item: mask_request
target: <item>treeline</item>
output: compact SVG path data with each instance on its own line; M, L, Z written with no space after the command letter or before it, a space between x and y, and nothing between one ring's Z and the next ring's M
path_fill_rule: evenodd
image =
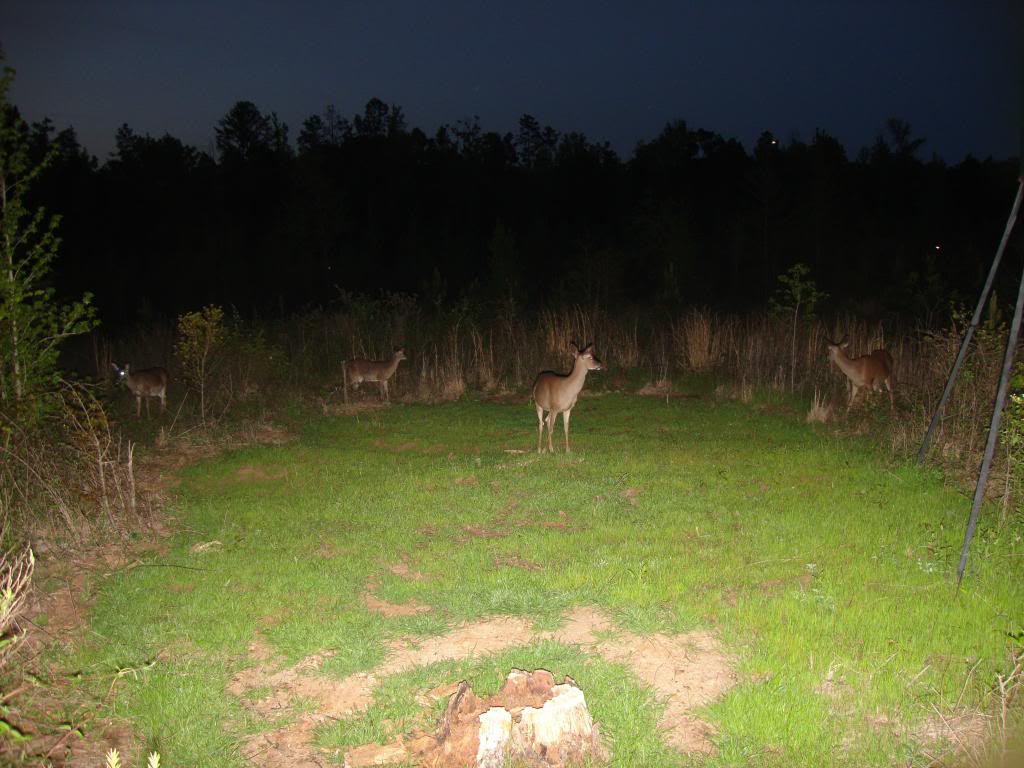
M70 297L90 290L109 328L156 316L169 317L210 302L233 307L245 317L277 317L352 293L412 292L429 304L522 307L567 303L611 308L649 304L669 313L692 303L735 311L762 305L788 267L803 261L836 310L851 309L871 318L900 313L928 321L944 314L952 297L974 297L1005 224L1017 173L1016 161L968 158L952 167L936 157L924 161L925 144L904 121L890 120L873 144L851 157L837 140L821 130L808 141L763 135L750 153L737 141L677 120L626 158L578 133L561 133L526 114L514 134L486 131L476 119L443 126L433 136L408 125L401 108L373 99L361 113L345 119L332 107L304 121L293 142L287 125L248 102L237 102L217 125L215 157L169 135L153 139L122 125L112 155L102 163L91 157L70 128L57 132L48 120L29 127L37 160L55 145L60 152L31 192L34 202L63 215L59 290Z

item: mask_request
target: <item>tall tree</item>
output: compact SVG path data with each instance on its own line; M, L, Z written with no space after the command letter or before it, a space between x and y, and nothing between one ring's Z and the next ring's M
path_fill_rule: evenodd
M249 101L238 101L218 123L215 130L217 148L223 161L247 161L258 151L271 149L279 138L280 129L271 118L262 114L255 104Z
M67 338L89 330L94 324L94 310L88 293L80 300L65 304L56 301L50 273L60 242L57 232L59 217L47 213L45 209L28 210L24 202L24 193L60 149L58 144L43 162L33 163L30 156L30 131L16 108L7 102L7 94L15 72L6 65L0 78L0 405L15 411L16 419L32 419L44 413L49 395L58 379L57 360L60 343Z

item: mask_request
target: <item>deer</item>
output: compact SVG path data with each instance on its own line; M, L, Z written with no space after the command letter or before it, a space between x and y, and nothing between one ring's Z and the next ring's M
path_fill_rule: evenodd
M537 375L533 388L533 394L538 420L538 453L543 453L542 440L545 422L548 429L548 451L553 453L552 433L558 414L562 414L566 453L571 452L569 437L570 414L584 385L587 373L592 370L603 370L602 362L594 355L592 342L581 350L572 343L574 362L571 373L565 374L545 370Z
M116 364L111 363L118 381L122 381L136 398L137 410L137 418L141 417L141 405L144 397L146 400L147 418L150 418L150 403L149 398L159 398L161 403L161 411L166 411L166 392L168 380L168 375L166 369L162 367L156 367L140 370L134 373L130 371L130 364L126 362L123 368L119 368Z
M894 361L889 352L884 349L877 349L869 354L855 358L850 358L846 351L849 345L848 337L844 336L838 343L828 341L828 359L840 369L850 381L851 393L847 411L852 407L857 395L862 388L866 387L871 390L881 391L883 384L888 391L891 409L894 409L893 378Z
M358 387L362 382L380 382L381 400L389 400L389 393L388 382L397 369L400 362L406 359L404 347L396 347L390 360L382 361L375 361L363 359L356 359L342 362L345 392L347 402L348 383Z

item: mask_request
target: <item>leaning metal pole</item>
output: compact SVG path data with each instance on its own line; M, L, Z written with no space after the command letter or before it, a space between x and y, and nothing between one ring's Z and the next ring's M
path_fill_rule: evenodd
M1006 349L984 455L974 497L973 504L963 544L957 572L958 588L965 571L970 544L974 534L998 435L1011 372L1015 357L1024 306L1024 271L1022 271L1020 284Z
M943 414L944 408L951 394L971 340L980 321L982 311L987 300L999 265L1019 212L1024 188L1024 176L1022 176L1012 208L1004 232L969 326L966 332L939 403L932 417L917 456L917 463L922 464L927 453L932 435Z

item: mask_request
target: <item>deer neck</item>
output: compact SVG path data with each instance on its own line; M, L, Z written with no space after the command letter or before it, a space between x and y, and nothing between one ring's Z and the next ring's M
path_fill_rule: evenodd
M386 375L385 378L389 378L393 375L397 368L401 360L396 353L392 358L385 371Z
M584 385L585 379L588 372L588 368L581 358L577 357L572 370L568 376L568 380L575 391L580 391Z
M853 364L853 360L841 349L837 349L835 354L833 360L843 373L852 379L857 373L857 367Z

